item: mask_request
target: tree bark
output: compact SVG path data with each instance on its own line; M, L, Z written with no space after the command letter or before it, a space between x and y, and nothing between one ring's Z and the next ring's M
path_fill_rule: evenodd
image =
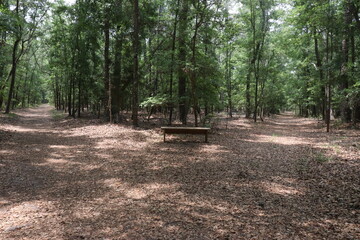
M169 121L169 125L173 124L172 123L173 109L173 80L175 59L176 39L177 27L178 23L178 19L180 0L178 0L176 9L174 23L174 27L172 35L172 47L171 58L170 77L169 87L170 103Z
M246 83L245 96L246 97L245 116L246 118L250 118L251 114L251 96L250 92L251 82L251 72L252 74L251 67L251 61L249 61L248 71L246 79Z
M231 71L231 56L232 54L229 49L230 45L229 42L226 51L226 71L225 69L226 76L225 76L227 84L228 102L229 109L228 113L230 118L234 117L233 116L232 111L232 85L231 80L232 76Z
M115 42L115 55L114 64L113 81L112 86L113 84L112 99L112 115L118 116L121 109L121 100L122 92L121 88L122 78L122 55L123 37L121 33L119 33L120 30L118 26L118 30L117 36Z
M10 113L11 103L12 103L13 93L15 84L17 65L17 51L19 44L21 40L20 39L16 39L14 43L13 49L12 52L12 66L10 74L11 74L10 88L9 90L7 102L5 113L7 114Z
M331 111L331 86L332 76L332 72L329 67L327 71L327 81L325 89L326 103L326 116L325 120L327 128L327 132L330 132L330 125L331 115L330 117ZM331 33L327 32L326 35L326 60L328 64L329 64L332 59L332 50L333 52L332 43L332 37ZM331 42L330 40L331 37Z
M17 36L17 37L14 43L12 53L12 65L10 74L11 76L10 88L9 90L6 108L5 112L6 114L10 113L10 109L12 101L14 88L15 84L16 75L17 65L18 58L17 53L18 48L21 41L21 36ZM15 11L16 15L19 15L19 0L16 1L16 6ZM21 26L18 26L19 33L20 32L22 31Z
M319 74L319 78L321 86L321 90L322 90L320 94L321 94L322 110L322 119L325 120L326 116L325 117L326 101L324 95L326 91L325 89L324 82L324 73L323 68L322 61L319 49L318 38L316 28L314 28L313 32L314 44L314 48L316 60L316 64Z
M197 13L196 12L195 21L195 25L194 34L192 38L192 42L191 47L192 54L191 58L192 68L190 75L191 91L191 96L193 104L193 108L195 121L195 125L197 128L198 124L198 108L197 89L196 72L197 74L196 65L197 65L196 58L196 46L198 34L199 29L202 24L202 17ZM201 3L197 2L197 10L199 10L200 4Z
M180 120L185 126L187 123L187 118L186 95L186 72L185 74L186 68L186 34L188 18L189 4L188 0L181 0L181 9L179 13L179 23L178 46L178 50L179 48L178 55L179 62L178 69L178 81L179 113Z
M341 72L340 79L341 81L340 86L340 90L345 91L349 88L348 69L347 65L349 61L349 44L350 38L349 34L350 30L350 25L352 21L352 18L350 10L350 4L348 1L345 6L344 15L344 28L343 35L344 37L342 43L342 59ZM341 100L340 106L341 118L343 122L349 122L351 119L351 111L347 97L343 97L342 102Z
M136 127L138 126L138 92L139 72L138 74L139 68L139 62L138 58L139 54L139 48L140 44L139 35L139 4L138 0L134 0L133 3L133 25L134 29L133 38L134 39L133 46L133 75L132 96L132 114L133 126Z
M111 91L110 70L110 55L109 51L110 45L110 22L108 17L109 11L110 10L106 9L104 11L104 38L105 43L104 48L104 73L105 93L105 99L107 99L107 107L105 108L107 113L109 117L109 121L111 124L113 120L112 117L112 113L111 109L112 109L111 95Z

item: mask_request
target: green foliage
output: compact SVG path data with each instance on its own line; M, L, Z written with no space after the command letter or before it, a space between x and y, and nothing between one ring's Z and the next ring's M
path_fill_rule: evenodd
M217 124L218 120L217 116L214 114L209 114L205 116L201 119L201 125L204 127L212 128Z
M331 1L305 1L241 0L238 14L229 14L228 6L233 1L217 1L158 0L140 2L140 17L139 94L140 106L145 108L163 106L176 111L183 103L188 113L192 106L208 112L216 110L235 110L244 111L249 106L253 112L264 114L278 113L285 109L295 110L305 116L324 114L325 88L331 86L331 107L338 116L345 102L353 112L360 106L359 61L359 28L355 17L359 12L356 7L350 17L353 24L345 25L344 18L349 2L341 0ZM132 16L133 6L131 1L119 0L79 1L68 7L62 0L49 4L46 0L36 1L21 1L19 15L10 5L0 4L0 103L6 100L10 86L7 76L11 70L12 48L17 39L25 41L23 55L18 62L15 90L12 98L14 107L35 104L47 98L59 109L67 108L72 113L81 108L91 108L95 112L108 112L109 86L111 82L112 113L132 108L132 93L134 70L134 41ZM109 31L109 80L104 76L105 24ZM51 6L47 21L39 21L41 15ZM341 44L349 38L347 58ZM185 92L180 92L179 78L185 81ZM181 16L181 10L187 5L186 16ZM30 36L33 40L30 44L26 41ZM17 54L22 53L19 47Z
M168 95L164 94L160 94L162 95L158 95L151 97L149 97L143 101L140 105L142 108L159 107L168 105L170 103L170 99Z
M346 89L347 94L346 95L346 96L349 100L350 105L354 107L355 108L360 106L360 81L356 82L355 83L355 84L348 89Z

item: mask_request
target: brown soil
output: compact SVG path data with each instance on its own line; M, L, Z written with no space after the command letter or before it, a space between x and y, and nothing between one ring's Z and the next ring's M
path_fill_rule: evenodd
M97 120L52 119L49 106L44 105L38 108L17 111L15 115L0 116L0 239L360 239L360 133L355 130L335 130L328 134L317 121L286 115L280 115L256 124L242 118L221 121L209 137L209 144L203 143L203 136L169 136L164 144L159 126L154 126L150 129L133 129L128 126L104 124Z

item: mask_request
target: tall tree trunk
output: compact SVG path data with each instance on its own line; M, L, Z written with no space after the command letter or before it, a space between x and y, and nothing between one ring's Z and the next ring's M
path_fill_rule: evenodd
M83 67L81 65L78 61L77 66L78 70L79 68L79 73L76 74L77 84L77 94L78 92L77 100L77 104L76 108L77 113L77 117L80 118L81 114L81 97L82 93L81 86L82 88L81 83L83 75L81 68ZM82 41L80 34L77 34L76 42L76 46L78 55L78 59L82 54L83 50L83 47L80 46L79 42ZM75 99L75 87L74 85L74 101ZM74 108L75 110L75 105Z
M316 64L319 74L319 78L321 86L321 93L322 111L322 119L325 120L325 119L326 100L324 96L325 92L324 79L324 74L321 57L319 49L318 38L318 36L316 28L314 28L313 32L314 44L314 48L316 60Z
M330 117L331 111L331 86L332 76L332 72L329 67L327 71L327 80L325 89L326 103L326 116L325 120L327 128L327 132L330 132L330 125L331 115ZM328 65L332 59L332 50L333 52L332 43L332 34L328 32L326 34L326 61Z
M104 48L104 72L105 94L105 99L107 99L107 105L105 109L109 117L109 121L111 124L113 120L112 117L112 113L111 108L112 110L111 104L112 106L111 97L111 91L110 70L110 58L109 54L110 42L110 22L108 17L109 11L110 10L106 9L104 11L105 16L104 17L104 38L105 43Z
M187 118L186 95L186 73L184 72L186 68L186 34L188 18L189 4L188 0L181 0L181 9L179 13L179 23L178 46L178 50L179 48L178 55L179 62L178 69L178 81L179 113L180 120L183 124L187 125Z
M253 115L254 122L257 122L258 108L258 104L259 106L258 101L259 103L258 99L258 95L259 81L259 77L257 72L255 69L254 73L255 79L255 87L254 104L254 117Z
M254 106L253 117L255 123L257 120L258 97L258 85L259 83L258 74L256 70L256 66L258 58L258 45L256 37L257 35L256 20L256 16L255 7L253 2L251 2L250 8L250 12L251 16L250 17L251 21L252 35L252 55L251 66L250 71L253 72L255 80L255 87L254 102Z
M0 110L2 110L3 103L4 97L4 92L6 85L6 81L1 80L0 83ZM0 53L2 53L2 49L5 45L6 41L6 31L2 31L1 33L0 46ZM4 62L0 62L0 79L2 79L5 73L5 69L6 65Z
M17 64L17 51L19 44L21 40L20 39L16 39L13 46L12 55L12 66L10 74L11 76L10 87L8 95L7 103L5 112L6 114L10 113L10 110L13 97L13 93L14 89L16 76Z
M169 121L169 125L173 124L172 123L173 109L174 108L173 103L174 103L173 98L173 82L175 58L176 38L177 29L178 21L179 8L180 0L178 0L176 9L174 23L174 27L172 35L172 47L171 58L170 77L169 87L170 103Z
M246 97L245 116L246 118L250 118L251 114L251 96L250 92L251 82L251 72L252 74L251 67L251 61L249 61L248 71L246 79L246 83L245 96Z
M229 109L228 113L231 119L233 117L232 110L232 85L231 80L232 76L231 71L231 55L232 55L229 49L230 45L229 42L226 51L226 68L225 72L226 76L225 76L227 84L228 102Z
M267 15L267 10L264 2L260 0L259 2L259 6L261 10L261 23L259 31L256 28L256 13L255 6L251 5L252 9L252 18L253 40L253 62L252 60L253 65L253 69L255 81L255 94L254 99L255 97L254 116L254 122L257 122L257 118L259 105L259 96L258 91L259 93L260 75L260 65L262 58L263 49L265 41L266 34L268 30L268 23L269 19ZM257 39L258 32L261 36Z
M55 109L58 110L59 110L59 88L58 77L56 74L55 79L55 83L53 83L54 93L54 97Z
M76 76L77 75L73 76L71 90L72 88L72 117L75 118L76 116L76 109L75 105L76 97L76 90L75 92L76 87L75 89L76 83Z
M344 37L342 43L342 58L341 75L340 77L341 81L340 86L340 90L345 91L349 88L348 69L347 65L349 61L349 44L350 38L349 34L350 30L350 25L352 21L352 18L350 10L350 6L349 2L345 2L344 17L344 28L343 35ZM343 97L342 102L341 100L340 106L341 118L343 122L349 122L351 119L351 111L349 106L349 102L347 98L348 97Z
M350 33L351 58L351 61L352 65L351 72L353 75L356 71L356 40L354 34L355 36L355 29L352 25ZM357 124L358 119L360 112L360 96L353 96L352 103L352 108L351 121L354 126ZM352 85L356 83L353 81L350 83Z
M17 36L17 37L14 43L12 53L12 65L10 74L11 76L10 88L9 90L7 103L5 112L6 114L10 113L10 109L12 101L14 88L15 84L16 74L18 57L17 55L17 51L21 40L21 36ZM19 4L20 4L19 0L16 1L16 6L15 11L16 15L19 15ZM19 33L17 34L21 34L20 32L22 31L21 26L18 26Z
M194 34L192 38L192 42L191 46L192 54L191 58L192 68L190 75L191 89L191 96L193 104L193 108L195 121L195 126L198 126L198 108L197 89L196 77L197 73L196 66L197 65L196 58L196 45L197 41L198 31L202 23L202 22L201 18L200 20L198 14L196 14L195 21L195 25ZM199 3L198 2L198 6L197 9L199 7Z
M121 88L122 78L122 55L123 37L121 33L119 33L120 29L118 26L117 34L115 42L115 54L114 67L113 78L112 105L112 114L116 116L118 116L121 109L121 98L122 92Z
M139 59L138 61L140 43L139 36L139 4L138 0L134 0L133 3L133 21L134 33L133 40L134 38L133 45L133 75L132 96L132 114L133 126L136 127L138 126L138 96L139 68Z
M77 117L80 118L81 116L81 103L82 91L81 87L82 88L81 82L82 80L82 76L80 76L78 80L78 96L77 111Z
M69 78L68 83L69 81L68 88L68 97L67 101L68 100L67 104L68 106L67 105L68 109L68 116L72 116L72 104L71 106L72 100L72 88L73 76L69 76Z

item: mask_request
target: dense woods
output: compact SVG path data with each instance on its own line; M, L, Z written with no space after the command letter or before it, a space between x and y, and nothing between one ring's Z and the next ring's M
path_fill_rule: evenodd
M120 122L122 112L131 112L133 125L138 126L139 111L147 111L149 115L155 112L162 112L169 125L176 120L186 124L190 115L196 125L200 125L206 117L210 117L214 112L226 110L230 117L236 112L243 113L254 121L263 120L265 116L285 110L294 110L300 115L318 117L329 123L332 116L353 124L360 120L360 76L359 72L360 38L360 3L354 0L289 1L285 0L236 0L229 1L211 0L159 0L153 1L101 0L78 0L72 6L63 1L31 0L2 0L0 10L0 108L9 113L13 108L24 107L49 101L59 110L63 110L73 117L80 117L84 111L107 117L110 122Z
M0 239L256 239L360 239L360 71L360 0L0 0Z

